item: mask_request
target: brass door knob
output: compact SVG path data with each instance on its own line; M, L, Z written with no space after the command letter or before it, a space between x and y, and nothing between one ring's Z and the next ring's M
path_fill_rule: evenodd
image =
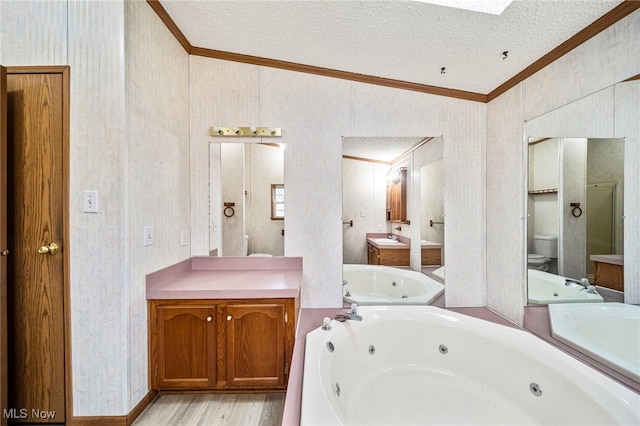
M47 254L52 255L56 254L59 250L59 248L58 244L54 242L55 243L49 243L51 244L41 246L38 250L38 253L43 254Z
M10 250L6 249L1 251L0 252L0 256L8 256L10 252L8 251Z

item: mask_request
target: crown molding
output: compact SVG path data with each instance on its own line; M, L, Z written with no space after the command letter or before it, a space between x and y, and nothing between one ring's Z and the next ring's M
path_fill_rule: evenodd
M531 76L545 67L571 51L612 25L636 10L640 7L640 1L626 0L625 1L564 42L516 75L495 89L487 95L487 103Z
M599 33L640 8L640 1L632 0L626 0L569 39L487 94L459 90L387 78L332 69L267 58L198 47L192 45L172 19L158 0L146 0L150 6L188 54L222 60L237 62L335 78L405 90L485 103L494 99L590 39ZM640 79L639 75L628 80Z

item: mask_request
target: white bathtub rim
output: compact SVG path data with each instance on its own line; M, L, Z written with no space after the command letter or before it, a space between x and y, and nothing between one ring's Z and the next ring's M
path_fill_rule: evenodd
M542 305L549 305L559 303L600 303L604 301L603 297L596 291L596 294L588 293L581 285L572 283L569 287L577 292L572 295L563 295L555 296L552 294L542 294L541 290L535 288L533 284L537 279L553 283L558 285L559 290L564 290L566 277L537 270L528 269L527 275L528 303ZM535 278L532 281L531 277Z
M404 298L395 298L371 297L358 294L356 295L346 296L343 290L343 301L350 304L355 303L361 306L400 305L429 305L444 293L444 285L436 280L420 272L411 269L380 265L348 264L343 264L343 271L356 270L362 270L379 271L384 273L397 272L399 276L406 277L413 279L424 284L427 291L421 295ZM343 287L352 291L348 284Z
M630 416L634 416L633 422L640 421L640 414L631 408L623 412L619 409L622 404L628 407L640 404L640 396L622 385L557 348L522 329L505 326L432 306L364 306L359 310L363 317L363 322L348 321L344 323L332 322L335 331L340 329L348 334L357 333L358 325L372 319L372 314L396 311L403 316L416 312L425 312L429 314L435 314L439 321L450 322L464 321L479 329L484 334L498 339L503 336L513 339L513 346L517 347L521 344L530 344L544 356L549 356L551 367L564 372L569 371L584 388L586 393L614 419L620 424L628 424ZM322 383L315 383L313 379L320 377L321 355L328 341L333 340L333 331L324 331L320 327L307 334L305 353L303 388L301 410L301 425L341 425L342 421L323 389ZM608 404L614 399L617 407L613 410Z
M618 372L640 383L640 366L618 356L604 348L595 345L587 339L578 334L571 325L563 319L573 311L586 308L594 308L598 309L600 304L604 308L620 308L625 310L634 309L640 312L640 307L633 305L615 302L605 302L596 304L592 303L580 304L573 303L567 304L557 304L549 305L549 317L552 337L573 348L591 357Z

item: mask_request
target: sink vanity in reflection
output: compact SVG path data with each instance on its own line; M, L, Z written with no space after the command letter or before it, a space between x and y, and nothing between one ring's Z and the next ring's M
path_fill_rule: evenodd
M368 264L375 265L400 266L410 266L410 252L411 242L408 237L398 236L394 235L395 239L389 238L386 234L376 233L367 234ZM442 244L435 243L423 240L421 243L421 262L423 266L442 266Z
M623 255L591 255L590 259L595 265L594 279L593 283L598 286L606 287L623 292L624 290L624 260Z
M343 137L343 264L367 264L410 267L419 271L423 268L442 266L444 259L444 190L443 137ZM386 238L393 233L398 242Z

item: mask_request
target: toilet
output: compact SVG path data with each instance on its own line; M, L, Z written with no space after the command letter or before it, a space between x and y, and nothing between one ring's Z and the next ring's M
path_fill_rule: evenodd
M552 259L556 259L558 255L558 236L538 235L534 235L534 253L528 253L528 269L534 269L547 272L549 269L549 264Z
M244 236L243 251L245 256L254 257L273 257L273 255L265 253L253 253L249 254L248 251L248 243L249 237L246 233Z

